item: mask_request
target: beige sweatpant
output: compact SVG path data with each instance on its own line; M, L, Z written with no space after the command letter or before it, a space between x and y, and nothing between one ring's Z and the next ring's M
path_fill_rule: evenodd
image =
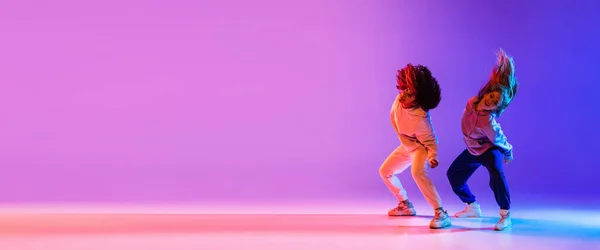
M412 165L411 171L413 178L427 201L431 206L434 209L442 207L442 203L438 193L430 178L428 176L428 172L430 168L427 158L427 151L423 146L410 153L405 150L401 145L388 156L380 168L379 173L388 189L396 196L399 202L408 199L406 192L400 181L395 175L401 173Z

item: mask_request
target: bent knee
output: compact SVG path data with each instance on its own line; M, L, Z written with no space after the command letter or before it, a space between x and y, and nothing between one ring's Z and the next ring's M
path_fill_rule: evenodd
M414 178L428 178L428 173L426 169L424 168L420 169L416 168L412 168L411 173Z
M389 178L393 176L394 174L394 172L382 167L379 170L379 175L384 178Z
M490 170L489 173L491 178L496 179L505 179L505 176L503 171L494 170Z
M504 176L504 171L500 168L499 168L494 164L490 164L490 165L487 169L490 175L495 176Z
M446 172L446 175L448 179L452 179L455 175L455 172L451 169L453 168L449 168Z

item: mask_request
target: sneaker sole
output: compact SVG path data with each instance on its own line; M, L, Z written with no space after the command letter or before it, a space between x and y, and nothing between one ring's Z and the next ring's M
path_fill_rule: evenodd
M453 217L460 218L480 218L484 217L482 215L472 216L456 216L456 215Z
M503 229L501 229L494 227L494 231L507 231L512 229L512 225Z
M430 225L430 228L433 229L441 229L449 227L453 226L452 225L449 221L447 224L443 224L442 226L438 227L434 227Z
M388 216L393 217L401 217L412 216L416 216L416 212L415 214L388 214Z

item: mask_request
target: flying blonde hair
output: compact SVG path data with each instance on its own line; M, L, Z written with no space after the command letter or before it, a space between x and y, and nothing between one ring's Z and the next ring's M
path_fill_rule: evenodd
M500 116L512 101L516 94L518 89L518 82L515 76L515 68L514 59L510 56L501 48L497 53L497 63L494 67L489 80L480 90L477 97L479 102L485 94L495 91L499 91L502 95L502 99L497 108L493 113L497 116Z

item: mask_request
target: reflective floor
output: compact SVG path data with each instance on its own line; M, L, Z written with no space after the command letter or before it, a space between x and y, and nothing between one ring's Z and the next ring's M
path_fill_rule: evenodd
M495 232L492 228L498 218L495 211L484 212L485 217L481 219L453 219L453 227L440 230L429 229L428 225L432 212L414 217L390 218L380 212L388 208L380 204L350 206L314 205L295 209L282 207L255 207L236 214L231 214L235 209L228 207L219 208L179 207L124 207L89 206L85 208L51 207L14 207L0 211L0 250L17 250L108 249L148 250L159 249L177 250L182 249L369 249L377 250L392 249L572 249L600 249L600 210L580 208L576 209L556 208L535 209L531 208L513 211L513 230L505 232ZM463 207L446 208L452 213Z

